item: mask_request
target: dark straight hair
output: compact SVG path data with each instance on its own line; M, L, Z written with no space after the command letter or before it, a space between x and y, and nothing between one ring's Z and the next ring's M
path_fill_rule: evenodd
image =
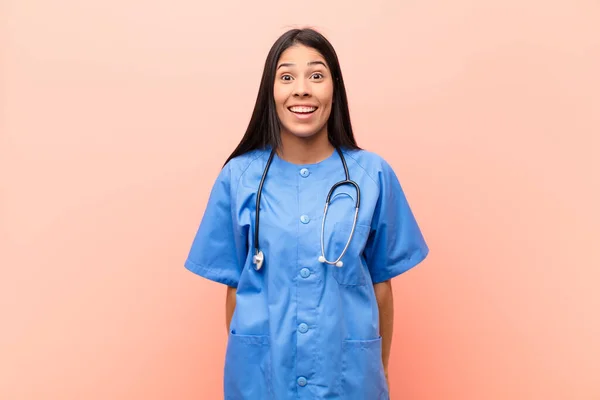
M276 110L274 98L274 87L277 65L281 55L287 48L299 44L315 49L323 56L330 70L333 80L333 102L330 116L327 123L328 136L332 146L349 149L359 149L353 134L346 91L337 55L331 43L320 33L310 28L303 29L291 29L278 38L271 48L266 59L256 101L250 121L243 138L224 164L236 157L256 149L264 149L269 146L274 149L279 148L281 144L280 130L281 126Z

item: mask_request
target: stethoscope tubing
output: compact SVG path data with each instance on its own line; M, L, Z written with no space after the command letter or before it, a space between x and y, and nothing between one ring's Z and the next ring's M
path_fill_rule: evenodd
M354 234L358 218L358 214L360 206L360 188L358 184L350 179L348 169L345 158L340 148L336 147L338 153L343 165L345 176L345 180L335 183L330 189L326 198L324 213L322 221L320 238L321 250L320 262L339 267L344 266L341 260L347 251ZM337 188L344 185L350 185L354 187L357 193L357 197L355 201L355 211L351 231L348 239L339 257L334 261L327 260L325 256L324 233L325 222L332 195ZM264 255L259 246L260 201L265 180L273 159L276 153L276 149L272 149L261 178L256 197L256 207L254 237L254 252L253 261L256 270L260 270L264 261Z

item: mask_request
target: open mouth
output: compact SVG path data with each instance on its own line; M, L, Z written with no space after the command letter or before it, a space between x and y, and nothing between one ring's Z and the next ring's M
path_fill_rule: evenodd
M316 111L318 107L306 106L291 106L293 107L288 107L288 108L292 113L302 115L306 115L311 114Z

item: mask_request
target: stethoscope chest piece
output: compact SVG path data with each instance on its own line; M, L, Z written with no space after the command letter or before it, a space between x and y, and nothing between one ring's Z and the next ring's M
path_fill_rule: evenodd
M262 251L258 251L258 253L253 256L253 261L255 270L258 271L261 269L264 261L264 255Z

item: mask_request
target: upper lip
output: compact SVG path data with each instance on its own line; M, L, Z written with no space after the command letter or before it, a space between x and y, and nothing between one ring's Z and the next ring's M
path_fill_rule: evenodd
M288 106L288 108L297 107L306 107L313 108L317 108L319 107L315 105L305 104L296 104Z

